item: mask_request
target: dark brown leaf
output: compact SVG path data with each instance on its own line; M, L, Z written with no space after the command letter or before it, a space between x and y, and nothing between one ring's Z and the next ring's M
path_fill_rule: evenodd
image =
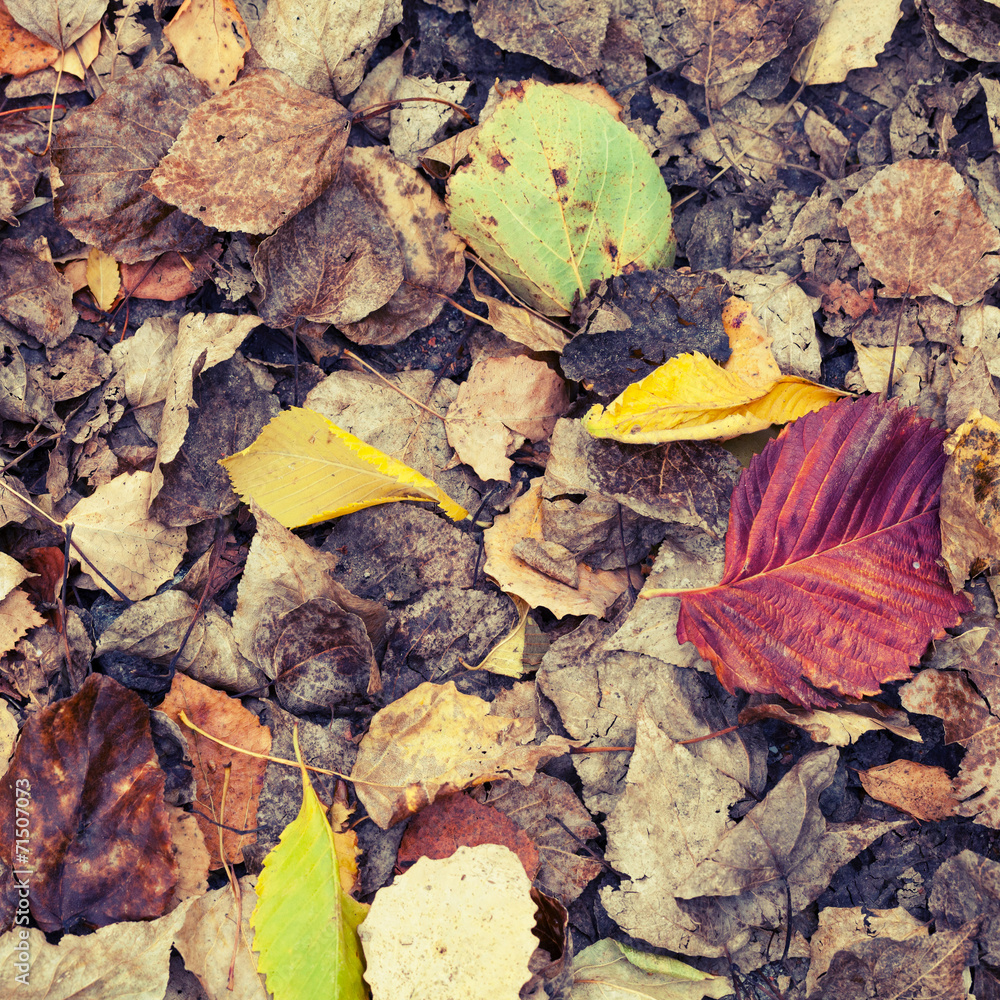
M41 239L31 246L25 241L6 239L0 247L0 316L47 347L54 347L68 338L76 325L77 315L73 307L71 283L55 269L46 241Z
M20 737L12 764L0 786L0 808L5 818L0 826L0 859L8 866L0 879L0 926L7 930L19 905L19 869L30 868L30 912L40 927L48 932L76 926L98 927L120 921L149 919L164 915L178 874L163 800L164 778L151 742L148 709L136 695L108 677L91 674L77 695L52 704L29 720ZM19 831L27 831L30 837L18 839Z
M723 580L715 587L682 593L677 639L693 642L727 688L778 694L800 705L831 706L835 703L819 689L854 697L876 693L884 682L906 677L930 641L958 622L971 605L965 595L953 595L940 565L939 494L944 461L941 432L910 410L872 397L858 401L842 400L790 424L750 463L733 495Z
M191 110L211 95L209 89L180 67L158 63L146 66L111 84L94 103L71 114L57 129L53 140L52 161L62 185L55 190L55 216L74 236L125 263L147 260L169 250L185 253L197 252L210 243L211 233L200 222L190 218L143 189L144 183L169 148ZM148 127L151 119L155 120L155 128Z
M223 93L200 105L186 120L177 139L145 185L146 189L212 227L258 234L271 233L312 202L327 188L339 171L350 128L350 116L339 103L301 88L277 70L260 70L248 74Z
M30 151L44 148L45 142L45 128L24 118L5 119L0 131L0 161L3 165L3 172L0 176L0 218L9 224L16 223L16 212L30 202L34 194L35 184L45 165L45 159Z

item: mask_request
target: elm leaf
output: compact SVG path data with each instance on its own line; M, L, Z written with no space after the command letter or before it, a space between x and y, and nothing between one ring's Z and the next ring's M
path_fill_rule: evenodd
M551 86L529 81L508 90L469 148L470 163L456 172L449 181L448 198L452 227L522 300L547 315L568 316L576 297L585 298L593 281L636 270L671 266L675 251L669 193L654 161L638 138L604 109Z

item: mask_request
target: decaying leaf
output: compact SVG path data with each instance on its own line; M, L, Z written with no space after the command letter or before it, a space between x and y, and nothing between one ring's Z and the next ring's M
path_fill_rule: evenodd
M0 787L0 802L13 820L16 804L30 819L30 856L25 841L17 839L14 821L0 825L0 857L5 865L0 885L0 928L9 929L19 904L17 869L31 864L29 910L37 925L49 932L81 925L102 926L124 920L152 919L165 913L178 875L163 796L164 780L150 736L148 711L138 696L108 677L92 673L78 693L44 708L28 721Z
M751 705L741 711L739 718L742 726L765 718L779 719L804 730L815 742L838 746L851 745L865 733L883 730L919 743L922 739L916 727L908 723L907 714L876 702L865 702L854 706L825 709L807 709L778 702L764 702Z
M944 461L941 432L909 410L873 397L858 401L844 400L792 423L751 462L734 494L726 545L726 571L718 586L682 594L677 639L693 642L729 690L776 693L799 705L829 707L835 704L821 689L853 697L876 693L885 681L906 677L930 641L958 622L970 605L965 595L954 595L939 564L938 500Z
M606 408L597 404L584 416L583 425L593 436L637 444L662 443L679 440L726 439L768 428L775 423L785 423L821 408L845 394L799 377L781 375L769 347L771 341L744 302L731 297L722 313L732 353L723 369L699 352L675 357L638 382L632 384Z
M943 443L947 458L942 483L941 516L942 554L953 589L962 590L967 578L994 567L1000 560L1000 492L997 485L1000 478L1000 424L974 409L967 418Z
M884 294L891 297L936 295L956 305L976 303L1000 275L1000 233L985 216L958 171L942 160L903 160L883 168L844 205L838 221L849 229L852 243L873 276L885 285Z
M371 506L401 500L435 500L453 520L461 520L469 515L426 477L342 430L320 414L306 409L294 408L281 413L268 424L251 446L221 461L242 499L252 499L287 528L316 523Z
M100 21L106 11L106 4L101 0L4 0L9 12L22 27L47 43L63 52Z
M543 761L567 752L572 741L550 735L541 745L531 745L535 732L534 720L493 716L488 703L476 697L459 693L452 681L442 685L423 683L376 714L363 740L350 778L357 783L357 792L373 820L385 829L433 801L436 797L502 777L513 777L527 784Z
M929 821L939 820L955 814L958 804L952 780L944 768L927 766L912 761L897 760L859 772L858 776L867 793L880 801L888 803L920 820Z
M546 85L529 81L508 91L469 149L470 163L450 177L448 200L452 226L519 297L546 315L567 316L576 297L585 298L593 280L622 273L625 269L664 267L672 263L675 249L669 194L651 157L636 136L604 110Z
M350 117L339 103L300 88L277 70L259 70L248 74L226 91L197 106L188 116L167 155L160 160L143 188L211 227L259 234L272 232L313 201L326 189L339 172L350 127Z

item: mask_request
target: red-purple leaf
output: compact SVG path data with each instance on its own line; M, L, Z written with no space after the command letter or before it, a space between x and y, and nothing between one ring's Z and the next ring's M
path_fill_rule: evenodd
M944 459L941 431L909 409L871 397L860 401L842 400L792 423L751 462L734 492L727 538L725 573L719 586L682 594L677 639L694 643L702 657L711 661L726 689L779 694L800 705L833 706L825 692L854 697L876 693L884 682L906 677L930 641L958 622L970 606L967 596L953 594L940 561L939 499Z

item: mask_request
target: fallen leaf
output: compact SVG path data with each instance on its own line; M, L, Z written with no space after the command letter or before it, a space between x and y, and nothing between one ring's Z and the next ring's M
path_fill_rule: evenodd
M906 713L891 709L879 703L866 702L854 706L825 709L809 709L773 702L764 702L744 708L739 715L740 725L746 725L765 718L778 719L805 731L814 742L837 746L847 746L855 742L865 733L883 730L919 743L922 739L916 727L908 723Z
M1000 559L1000 493L996 487L1000 476L1000 424L974 409L967 418L943 443L947 457L942 482L941 515L942 555L953 589L962 590L968 577L993 568Z
M449 125L458 124L463 118L451 105L461 106L469 90L470 82L462 80L448 80L438 81L433 78L418 78L405 75L393 90L393 102L406 102L390 108L389 150L397 160L413 168L419 166L422 153L437 142L444 134Z
M503 302L478 290L471 270L469 276L469 286L475 299L488 307L487 323L509 339L521 344L536 352L553 351L560 354L570 339L570 334L563 328L536 312Z
M940 542L938 519L943 433L911 411L872 397L854 402L844 400L792 423L749 464L734 495L726 544L726 571L716 587L682 593L677 640L692 641L728 689L778 694L801 706L834 707L824 690L853 697L876 693L884 682L907 677L929 641L960 621L970 604L964 595L953 595L938 562Z
M57 944L50 944L39 928L19 928L0 936L0 974L7 982L18 982L17 993L25 1000L80 1000L84 997L112 997L126 995L135 1000L157 1000L168 991L171 968L171 945L192 904L189 900L166 915L154 920L125 920L84 935L65 934ZM30 967L28 983L17 978L25 973L18 966L26 964ZM25 944L30 963L23 962Z
M474 847L483 844L496 844L506 847L518 856L529 879L534 880L539 868L539 850L525 831L502 812L462 794L442 796L418 813L408 824L397 854L397 865L405 870L422 857L439 860L451 857L459 847Z
M936 295L958 305L976 303L1000 275L1000 234L984 214L959 173L945 161L905 159L882 169L846 202L837 220L850 231L851 242L873 277L884 285L883 295L891 297Z
M593 280L620 274L626 269L665 267L672 263L675 249L669 196L659 172L640 140L602 109L548 86L530 81L510 89L469 148L470 162L450 177L447 198L453 228L522 300L547 315L568 315L576 296L585 297Z
M271 732L236 699L210 688L178 672L174 676L170 691L158 708L179 726L187 745L188 755L193 762L197 794L194 804L198 811L198 822L209 850L211 869L223 867L223 850L226 863L235 864L243 860L243 847L254 843L258 801L263 784L266 761L243 754L237 754L188 728L179 718L182 710L190 721L213 736L258 755L268 755L271 747ZM223 812L223 786L227 789Z
M39 711L27 721L0 789L0 799L8 816L15 817L15 807L30 818L30 843L18 838L13 821L0 826L0 857L6 865L0 885L0 926L7 930L28 905L35 923L47 932L80 927L99 927L125 920L153 919L164 914L178 875L163 798L164 780L151 740L147 709L137 695L106 676L91 674L78 692ZM26 867L30 867L30 896L19 896L18 888Z
M732 993L732 986L728 978L703 972L674 958L642 952L612 939L603 939L575 954L573 962L573 1000L701 1000L705 997L722 998Z
M15 119L6 119L0 134L0 155L5 167L4 175L0 179L0 217L9 225L16 220L16 213L32 202L36 184L44 168L44 160L31 152L44 145L44 128L35 122ZM3 41L7 33L3 25L3 8L0 4L0 72L10 72L3 69Z
M332 829L306 771L301 766L302 802L298 815L282 832L280 842L266 857L256 888L258 899L250 921L255 930L253 948L259 953L258 970L265 974L267 990L277 998L316 996L347 998L364 997L362 974L365 962L358 936L358 927L366 918L369 908L350 897L341 885L341 866Z
M935 873L927 905L934 918L937 929L959 930L972 921L982 921L977 936L982 961L995 966L1000 958L1000 929L997 918L1000 913L1000 865L968 849L945 860Z
M90 106L79 109L60 123L53 137L52 164L61 184L53 184L56 219L82 242L97 247L126 264L153 258L165 251L188 253L200 251L211 241L211 233L200 222L171 208L142 187L170 148L190 112L210 95L208 89L180 67L154 62L107 85L104 93ZM158 108L155 130L146 126L150 107Z
M389 302L403 280L403 258L390 222L372 208L350 182L333 185L260 244L251 267L264 292L259 314L271 327L286 328L301 320L342 326L362 319Z
M447 860L422 859L376 894L372 907L359 931L367 964L365 978L372 990L373 1000L385 1000L398 995L399 985L404 978L413 997L461 997L465 1000L518 1000L520 987L530 978L528 963L538 942L532 933L536 908L530 894L530 884L517 856L500 845L484 844L477 847L461 847Z
M825 406L845 394L802 378L782 375L770 350L770 339L743 301L731 297L722 313L732 353L724 369L700 353L686 354L674 358L628 388L605 409L597 403L583 417L583 425L592 436L638 444L662 443L679 440L726 439L768 428L775 423L786 423Z
M350 116L339 103L303 89L276 70L257 70L248 74L224 92L198 105L187 117L167 155L161 159L142 188L212 227L257 234L271 233L312 202L330 185L340 169L350 127Z
M857 773L866 792L874 798L893 806L923 821L937 821L955 814L958 804L952 781L944 768L924 765L912 761L895 760Z
M185 0L164 29L164 34L176 52L179 62L187 68L195 78L207 84L213 94L219 94L232 84L243 66L246 54L250 47L249 32L234 0Z
M45 621L23 589L13 589L0 600L0 657L14 648L18 641L32 629L44 625Z
M23 331L47 347L54 347L66 340L74 330L78 317L72 303L72 289L68 280L55 269L47 241L43 237L32 243L16 239L5 239L0 247L0 316L16 328Z
M60 53L59 49L46 43L19 24L11 14L4 3L0 2L0 71L19 78L52 65L59 57Z
M118 263L111 257L95 247L91 249L87 259L87 283L99 308L106 312L109 311L116 298L121 287L121 280Z
M47 43L64 52L99 22L106 12L105 0L5 0L8 11L22 27Z
M167 527L148 517L147 512L152 496L152 476L149 472L123 473L79 501L66 515L66 522L74 525L73 539L88 559L82 564L86 573L91 564L98 569L131 600L139 600L152 594L173 575L187 548L187 537L184 528ZM94 585L115 597L116 593L104 580L95 574Z
M530 605L520 597L513 595L512 599L518 610L519 619L515 628L489 651L486 657L477 664L469 665L468 669L484 670L501 675L518 678L523 676L530 668L523 662L526 642L526 630Z
M354 91L361 82L365 67L376 46L402 20L402 6L399 0L326 0L318 4L305 0L278 0L268 4L254 31L254 46L268 66L284 72L301 87L327 96L344 96Z
M385 220L394 234L402 257L403 281L385 304L361 319L341 325L341 332L356 344L394 344L433 322L444 307L444 297L456 293L465 273L464 244L449 227L444 204L427 181L416 170L396 160L384 147L352 148L345 152L343 174L369 204L371 213Z
M446 425L449 442L462 461L472 466L481 479L509 481L512 464L508 457L526 441L536 442L549 437L557 420L570 407L565 384L560 376L545 364L525 356L501 358L481 358L475 362L448 411Z
M572 742L552 735L539 745L530 745L536 730L532 720L490 716L490 704L474 696L459 693L452 681L442 685L424 682L376 714L362 742L350 779L357 783L357 793L375 823L385 829L434 801L437 797L502 777L513 777L522 782L530 782L536 770L545 760L566 753Z
M235 489L246 502L251 498L282 524L291 528L323 521L371 506L401 500L435 500L453 520L461 520L469 515L423 475L353 437L313 410L295 408L282 412L269 423L251 446L222 460Z
M530 565L513 551L516 545L526 540L542 541L542 482L537 480L511 505L509 513L496 517L493 524L483 535L486 555L485 571L505 593L520 597L532 607L546 607L556 616L596 614L601 617L628 586L626 571L593 570L584 563L577 563L578 586L571 586ZM527 554L523 545L520 552Z

